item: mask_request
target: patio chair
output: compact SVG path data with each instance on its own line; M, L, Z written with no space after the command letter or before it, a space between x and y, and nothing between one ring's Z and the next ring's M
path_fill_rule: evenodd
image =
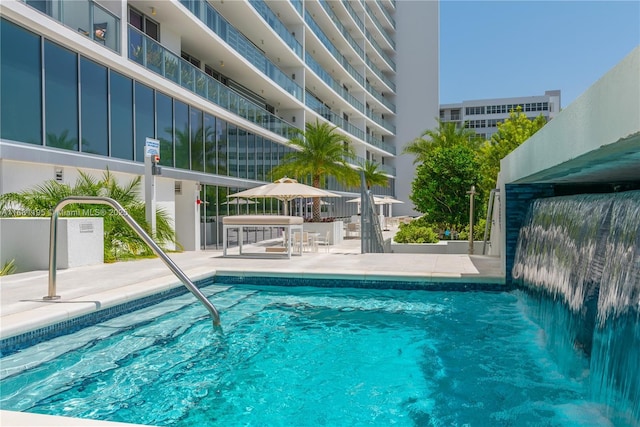
M355 235L355 237L359 237L360 235L360 230L359 223L353 222L351 222L347 224L346 235L348 237L352 237L350 236Z
M326 252L330 252L330 231L327 231L325 237L317 237L314 243L318 246L322 246L325 248Z

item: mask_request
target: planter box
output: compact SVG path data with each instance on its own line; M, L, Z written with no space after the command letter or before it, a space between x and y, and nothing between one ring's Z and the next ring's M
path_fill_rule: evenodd
M407 244L391 242L391 253L407 253L430 254L468 254L469 242L464 240L454 240L452 241L441 241L437 243L429 244L421 244L417 243ZM474 254L481 255L483 250L484 242L482 241L474 241ZM487 242L487 250L489 246Z
M0 264L15 258L16 272L20 272L49 269L49 262L50 218L0 218ZM62 269L104 263L104 238L103 219L99 217L83 217L81 218L59 218L57 228L57 268Z
M303 229L304 231L320 233L323 238L326 234L328 230L329 233L329 241L331 245L341 244L344 238L344 225L343 221L336 221L332 222L305 222L303 225Z

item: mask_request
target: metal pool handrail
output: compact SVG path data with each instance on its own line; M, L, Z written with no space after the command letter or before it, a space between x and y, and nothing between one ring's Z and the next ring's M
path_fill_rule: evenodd
M48 295L42 298L45 300L53 300L61 298L56 293L56 286L57 220L60 212L66 205L74 203L83 203L109 205L115 209L123 218L127 223L147 244L157 256L161 258L168 267L183 283L187 288L209 311L213 319L215 327L220 325L220 315L215 307L190 280L184 273L162 250L118 202L113 199L105 197L85 196L71 196L63 199L56 205L52 212L50 228L49 265Z

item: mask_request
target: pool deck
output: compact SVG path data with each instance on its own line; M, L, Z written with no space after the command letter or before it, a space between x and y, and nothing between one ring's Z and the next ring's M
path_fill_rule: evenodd
M504 282L499 258L479 255L425 254L360 254L360 240L350 239L331 247L328 253L322 246L317 252L306 252L290 259L222 257L222 249L168 254L174 262L193 281L218 274L229 276L266 276L289 275L308 278L325 277L361 280L381 279L414 281L418 280L438 282L444 281L500 284ZM6 338L149 295L181 285L178 280L159 258L64 269L57 272L57 295L62 297L57 301L43 301L42 297L48 294L48 271L37 271L15 274L0 278L0 338ZM0 411L0 424L13 426L40 425L62 425L52 417L51 424L44 418L34 418L27 414ZM73 424L68 419L64 425L117 425L86 420ZM224 313L220 315L224 325Z

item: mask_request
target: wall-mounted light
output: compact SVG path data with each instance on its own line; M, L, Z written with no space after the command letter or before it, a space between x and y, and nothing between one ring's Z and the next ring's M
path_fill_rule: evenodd
M155 7L151 7L151 13L154 17L156 14L156 12Z
M223 67L224 67L224 61L221 60L220 62L220 66Z

